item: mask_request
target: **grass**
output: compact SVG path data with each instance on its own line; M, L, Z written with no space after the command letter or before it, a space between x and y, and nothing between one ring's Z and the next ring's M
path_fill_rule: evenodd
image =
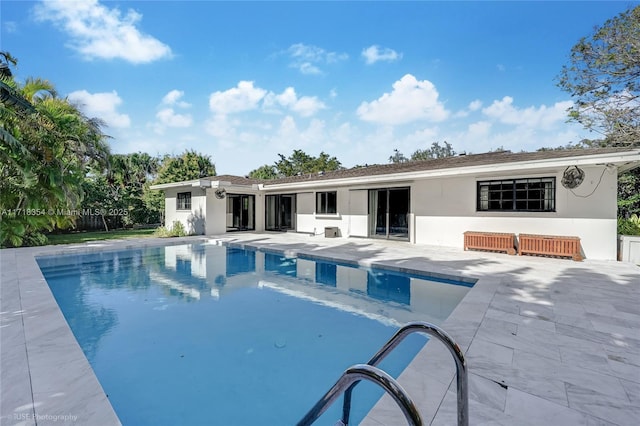
M91 241L98 241L115 239L138 238L150 237L153 236L154 229L136 229L134 230L97 231L87 232L79 232L64 234L53 234L47 235L48 240L50 245L81 243Z

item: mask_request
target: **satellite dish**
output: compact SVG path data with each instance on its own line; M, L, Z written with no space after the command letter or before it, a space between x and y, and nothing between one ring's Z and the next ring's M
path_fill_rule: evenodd
M223 189L217 189L215 192L215 197L218 199L224 199L226 194L226 191Z
M564 187L568 189L572 189L576 188L583 182L585 175L584 171L577 166L570 166L565 169L561 182Z

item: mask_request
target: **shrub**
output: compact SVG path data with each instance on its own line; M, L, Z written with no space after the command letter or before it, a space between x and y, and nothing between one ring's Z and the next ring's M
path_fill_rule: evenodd
M630 235L634 236L636 235L640 235L640 217L634 214L627 219L623 218L618 218L618 222L617 231L619 235Z
M35 231L31 231L26 233L23 237L22 246L42 246L48 244L48 238L43 233Z
M167 227L161 226L154 230L153 236L157 237L164 238L170 237L170 231L166 228Z
M172 225L171 234L171 236L175 237L179 237L186 236L187 234L181 221L174 221Z
M186 231L182 222L176 220L172 224L171 230L163 226L156 228L153 234L154 236L162 238L173 237L180 237L188 235Z

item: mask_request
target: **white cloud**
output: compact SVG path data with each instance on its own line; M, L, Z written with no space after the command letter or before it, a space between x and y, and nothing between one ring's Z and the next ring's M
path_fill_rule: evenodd
M122 100L118 95L116 91L91 94L85 90L71 92L68 96L68 99L77 105L84 114L92 118L94 117L103 120L108 126L124 128L130 126L130 120L129 116L125 114L121 114L116 111L117 107L122 104Z
M530 128L548 129L557 123L567 120L567 114L566 110L574 104L570 101L557 102L553 106L549 107L542 105L538 107L532 106L521 110L513 105L513 98L509 96L505 96L502 100L496 100L489 106L481 110L483 114L501 123L520 126Z
M395 50L388 48L382 48L376 45L372 45L362 51L361 55L365 60L366 64L373 64L380 61L393 62L398 60L402 58L402 54L395 51Z
M266 95L267 91L263 89L254 87L254 81L240 81L237 86L222 92L220 91L215 92L210 95L209 104L210 110L217 114L227 114L248 111L257 108L259 103Z
M316 66L308 62L302 62L298 64L292 64L292 66L298 68L299 70L302 74L313 75L321 74L322 73L319 67Z
M469 111L475 111L479 110L482 106L482 102L479 100L473 100L468 106Z
M418 81L412 74L407 74L393 84L393 92L384 94L378 99L371 102L364 102L357 108L357 113L361 120L391 125L401 124L423 120L437 122L445 120L450 113L438 99L438 93L434 85L429 80Z
M459 118L463 118L469 116L470 113L476 111L480 109L483 103L479 100L473 100L467 107L467 108L456 112L453 117Z
M184 96L184 92L174 89L169 92L164 96L162 100L162 104L171 106L176 105L182 108L185 108L191 105L183 101L178 101Z
M295 112L304 117L308 117L316 114L320 110L326 108L325 104L316 97L304 96L298 98L294 88L292 87L287 87L281 94L277 95L271 92L264 98L263 106L268 109L278 104Z
M176 128L187 128L192 126L193 120L190 114L179 114L175 112L172 108L164 108L159 111L156 115L157 122L153 125L155 132L162 135L167 127Z
M13 21L6 21L2 24L4 28L4 30L8 33L16 33L18 30L18 26L17 22Z
M485 138L489 135L492 125L489 121L479 121L478 122L472 123L468 126L468 134L473 138Z
M42 2L34 8L36 19L40 21L49 21L64 29L71 38L70 46L82 54L88 59L100 58L105 59L121 59L134 63L146 63L172 56L170 47L151 36L140 32L135 26L143 16L130 8L124 16L118 8L109 8L101 4L96 0L74 1L52 0Z
M310 45L306 45L302 43L298 43L290 46L286 51L291 59L290 67L297 68L302 74L321 74L320 64L321 65L334 63L348 59L348 55L344 53L331 52L317 46Z
M188 103L180 100L184 95L185 92L175 89L167 93L163 98L160 104L161 108L156 114L156 121L151 126L157 134L164 134L166 128L187 128L192 126L193 122L192 116L189 114L180 114L175 112L174 107L186 108L190 106Z

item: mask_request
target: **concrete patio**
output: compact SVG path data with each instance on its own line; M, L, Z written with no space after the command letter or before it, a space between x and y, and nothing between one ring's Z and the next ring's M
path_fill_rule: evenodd
M579 263L567 260L475 252L414 245L404 242L361 239L328 238L289 233L229 233L219 236L115 241L66 246L0 250L0 339L1 374L0 425L64 424L85 425L110 425L120 423L66 323L35 261L35 256L64 254L212 240L357 262L362 265L377 264L478 279L475 285L442 326L457 342L466 354L470 376L470 425L637 425L640 414L640 267L624 263L587 260ZM398 379L418 405L426 425L456 425L455 367L450 354L438 341L430 341ZM362 425L405 425L401 412L389 398L382 398Z

